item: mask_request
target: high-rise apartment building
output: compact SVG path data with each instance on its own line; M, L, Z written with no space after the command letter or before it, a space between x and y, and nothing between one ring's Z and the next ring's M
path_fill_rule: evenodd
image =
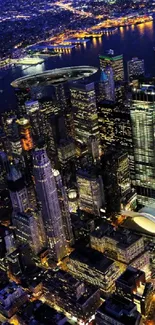
M82 83L75 83L71 86L70 91L71 89L71 100L73 112L74 124L74 139L76 143L79 148L81 146L86 147L88 143L90 136L94 135L98 140L99 138L98 119L96 103L96 97L95 92L94 83L84 83L80 82Z
M24 181L24 179L20 171L16 169L17 168L13 165L10 166L10 171L8 175L8 187L12 204L13 210L22 212L27 210L29 206L28 194L27 191Z
M114 75L114 80L117 81L123 81L124 79L124 72L123 55L117 55L117 56L112 53L113 54L101 55L99 56L100 62L100 66L101 70L106 71L104 70L108 67L112 67Z
M138 77L143 77L145 74L144 59L139 59L136 57L134 58L133 58L129 61L127 63L128 79L129 81L135 79L140 78Z
M67 249L66 240L64 232L62 217L55 180L54 173L56 172L52 169L51 164L46 152L46 148L36 148L34 152L33 160L34 166L34 174L36 190L39 202L40 202L43 219L45 229L48 241L48 245L52 256L55 260L59 261L66 255Z
M134 160L135 176L133 183L137 191L137 195L138 203L142 205L147 205L151 204L155 202L155 152L154 148L155 138L155 87L151 85L147 85L143 84L139 89L137 88L133 89L131 108L132 137L133 137Z

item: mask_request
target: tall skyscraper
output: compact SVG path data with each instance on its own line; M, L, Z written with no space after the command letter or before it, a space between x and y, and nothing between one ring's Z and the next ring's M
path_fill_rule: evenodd
M37 219L36 212L32 210L29 209L26 213L22 212L19 212L13 213L12 218L13 225L15 228L15 232L17 240L19 243L23 243L27 244L28 243L31 248L33 253L36 254L40 253L43 248L45 247L44 234L45 233L40 233L39 228L39 223Z
M115 145L115 123L114 112L116 105L113 101L101 101L98 105L98 120L100 133L101 149L103 154L107 149L113 145Z
M20 171L13 165L10 166L10 171L8 175L8 187L10 194L12 205L14 211L18 211L22 212L27 210L29 206L29 203L27 191L24 181L24 179Z
M60 139L62 138L64 139L66 134L65 131L65 124L62 108L58 103L55 103L50 100L45 98L45 99L40 102L41 108L40 107L41 126L41 130L43 138L47 146L47 151L48 155L53 163L53 167L57 169L58 159L58 153L57 149L59 144Z
M134 176L133 153L133 147L132 132L131 123L130 110L130 106L128 101L124 101L121 103L110 101L102 101L98 103L98 118L100 134L101 148L103 154L108 150L117 146L117 148L125 153L128 153L130 166L130 173L132 180Z
M31 96L30 91L30 89L25 89L15 88L15 92L17 100L18 112L18 117L20 118L26 115L26 111L25 102L29 100Z
M138 88L133 90L131 106L131 114L132 132L133 142L134 156L135 178L133 182L137 192L138 196L138 203L142 205L147 205L151 204L155 202L155 149L154 151L155 136L155 87L151 85L147 85L143 84L138 90Z
M99 138L98 119L96 103L96 98L94 86L94 83L90 83L80 82L81 83L76 83L72 85L70 89L71 91L71 101L73 110L74 126L74 139L78 147L82 146L85 147L87 146L90 136L94 135L98 140Z
M101 162L102 162L102 172L104 188L105 197L106 205L106 214L112 216L118 213L122 210L129 209L135 207L136 201L136 196L134 191L132 190L131 185L130 177L129 162L127 153L123 153L119 150L112 150L103 155Z
M104 203L104 193L102 180L101 176L96 174L96 169L92 167L91 167L86 170L80 169L77 172L77 181L79 197L79 208L84 211L94 215L99 216L100 214L100 210Z
M5 232L5 238L4 236L5 243L7 254L9 254L13 252L16 248L15 240L14 235L13 233L8 231L7 229Z
M17 122L19 126L19 131L21 139L21 144L24 151L29 151L33 148L33 144L32 135L31 126L29 120L25 118L20 118Z
M37 101L29 101L25 103L26 111L27 114L30 120L30 124L32 129L32 135L34 142L36 142L37 144L38 139L39 141L42 135L41 128L41 120L40 109L39 102Z
M124 79L124 71L123 56L122 54L120 55L115 56L113 52L109 52L111 53L106 55L101 55L99 56L100 62L100 66L101 70L106 71L104 70L108 67L112 67L114 76L114 80L117 81L123 81Z
M69 207L68 199L66 189L62 181L61 175L60 174L58 170L55 170L54 173L55 180L57 188L59 202L61 210L62 216L63 225L66 238L69 244L72 245L74 242L74 238L73 234L71 221Z
M37 195L40 203L42 212L43 220L45 228L48 241L48 245L52 256L56 261L60 261L66 254L67 250L67 246L63 226L62 216L58 197L56 184L55 181L54 172L52 169L51 164L46 152L46 148L36 148L34 152L33 160L34 164L34 175Z
M99 84L99 88L98 93L99 91L98 100L98 101L105 100L109 100L114 101L115 99L115 91L114 76L112 67L108 66L104 69L106 70L101 70L101 74Z
M128 80L130 81L134 79L136 79L145 75L144 59L139 59L136 57L134 58L132 58L129 62L128 60L127 64Z

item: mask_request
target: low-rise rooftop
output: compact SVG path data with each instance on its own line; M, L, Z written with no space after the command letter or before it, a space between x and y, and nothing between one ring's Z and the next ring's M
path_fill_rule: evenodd
M108 317L109 317L110 321L112 319L118 321L122 324L127 325L129 325L140 324L136 321L141 318L140 314L138 313L136 309L136 305L132 302L123 297L121 297L117 295L113 295L105 301L100 307L97 312L97 317L100 317L100 315L104 315ZM102 322L104 323L102 324L109 324L108 320L107 323Z
M100 239L104 237L106 237L110 238L116 242L119 249L120 248L127 248L133 244L137 241L142 238L142 236L135 234L126 229L122 228L119 228L115 229L115 227L105 221L106 222L103 222L101 226L96 228L91 234L92 237L95 237Z
M79 248L71 253L70 258L72 260L76 260L82 263L86 264L92 268L94 268L103 273L105 273L110 266L115 262L101 253L90 248Z

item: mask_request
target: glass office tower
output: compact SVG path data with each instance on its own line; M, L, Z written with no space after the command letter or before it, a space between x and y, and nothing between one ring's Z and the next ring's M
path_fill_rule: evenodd
M138 203L142 205L148 205L155 202L155 87L151 85L143 85L138 89L134 89L133 92L131 107L131 115L132 131L134 154L135 180L133 182L136 188L138 196Z
M78 147L79 146L87 146L88 144L89 139L92 135L96 137L96 139L99 139L98 117L97 112L96 101L96 97L95 92L94 83L90 83L80 82L81 83L76 83L71 86L71 102L73 111L74 125L74 139Z
M131 60L127 62L128 79L129 80L136 79L136 78L144 76L145 74L144 59L132 58Z
M112 67L114 75L114 80L117 81L123 81L124 79L124 70L123 55L117 55L117 56L112 53L113 54L104 55L100 55L99 58L100 62L100 66L101 70L106 71L104 70L108 67Z

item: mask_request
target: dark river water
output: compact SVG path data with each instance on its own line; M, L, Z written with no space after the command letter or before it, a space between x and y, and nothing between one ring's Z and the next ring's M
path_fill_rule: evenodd
M124 58L125 72L126 70L126 62L133 57L145 58L145 65L146 75L155 76L155 53L153 50L153 46L155 46L155 21L144 24L139 24L139 25L121 28L109 35L104 35L100 38L89 39L91 40L85 44L79 46L70 51L65 52L61 56L49 58L42 64L35 66L31 66L26 69L22 67L11 68L5 75L5 77L0 79L0 112L6 111L15 108L16 104L15 96L14 91L10 85L11 81L21 76L41 72L45 70L62 67L76 65L91 65L99 67L99 60L98 56L110 48L114 50L115 54L123 54Z

